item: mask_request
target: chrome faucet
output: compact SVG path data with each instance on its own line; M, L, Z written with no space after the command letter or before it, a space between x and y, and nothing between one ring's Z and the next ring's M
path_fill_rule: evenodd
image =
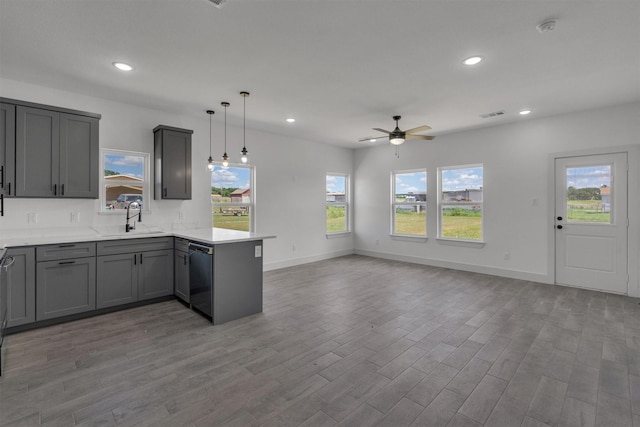
M127 205L126 218L125 232L128 232L135 229L135 219L133 225L129 225L129 219L130 219L136 216L136 214L130 216L130 210L131 208L135 209L139 209L139 211L137 215L138 217L138 222L141 222L141 207L139 203L137 202L132 202Z

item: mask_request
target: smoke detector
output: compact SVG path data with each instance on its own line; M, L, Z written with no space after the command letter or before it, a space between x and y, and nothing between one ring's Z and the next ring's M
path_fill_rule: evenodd
M228 1L226 0L209 0L215 7L220 8Z
M555 29L557 21L553 19L549 19L542 22L536 26L536 29L541 33L545 33L553 31Z

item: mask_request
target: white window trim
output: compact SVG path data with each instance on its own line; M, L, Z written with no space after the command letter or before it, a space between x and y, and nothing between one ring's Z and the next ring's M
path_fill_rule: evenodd
M426 213L427 206L427 202L396 202L395 182L395 178L397 174L424 173L428 181L427 168L421 168L417 169L397 170L391 172L390 180L391 192L390 190L391 200L390 198L391 206L390 236L395 238L410 239L418 239L423 241L427 241L428 235L426 215L425 216L425 235L395 233L395 224L396 206L423 206ZM426 182L424 187L427 188Z
M151 213L150 204L152 197L150 175L150 153L137 152L125 150L121 150L106 148L100 148L100 184L99 207L98 215L122 215L122 210L104 210L107 201L106 198L106 184L104 174L105 165L104 160L105 154L126 155L136 156L144 158L144 176L142 184L143 190L143 207L142 212L147 214ZM121 181L108 181L113 184L123 183L127 184L133 181L123 180ZM136 184L140 184L139 182L135 182Z
M350 188L351 182L349 174L328 172L325 175L325 193L326 191L326 176L339 176L345 178L345 202L336 203L330 202L325 202L325 236L328 238L351 234L351 193ZM346 230L333 232L328 232L326 228L326 208L329 206L345 206L345 222Z
M484 163L476 163L474 164L458 165L442 167L438 167L437 186L437 213L437 240L445 242L459 242L465 244L478 245L483 246L485 243L485 235L484 226L485 222L484 195ZM476 168L481 166L483 170L482 198L483 198L482 202L452 202L442 203L442 171L461 169ZM466 239L442 236L442 212L443 206L466 206L477 205L480 204L482 213L481 222L481 239Z
M228 167L245 168L250 170L250 176L249 180L250 184L250 203L233 203L234 206L244 207L248 208L250 213L249 224L249 232L255 232L256 228L256 173L255 166L252 165L229 163ZM228 206L232 203L217 203L211 202L211 215L213 212L213 208ZM212 163L216 166L223 167L222 162L215 161ZM211 226L214 227L213 220L213 216Z

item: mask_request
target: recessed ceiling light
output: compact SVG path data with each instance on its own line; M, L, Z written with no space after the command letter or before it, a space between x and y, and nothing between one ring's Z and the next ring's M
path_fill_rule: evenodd
M286 122L291 123L293 123L297 120L294 118L290 118L292 117L288 118L287 117Z
M133 67L130 65L126 63L120 62L113 62L113 65L117 68L122 71L129 71L133 70Z
M471 56L473 57L466 58L463 62L463 64L468 65L475 65L479 63L483 60L483 58L479 56Z
M531 113L532 111L528 109L524 109L519 112L520 115L527 115Z

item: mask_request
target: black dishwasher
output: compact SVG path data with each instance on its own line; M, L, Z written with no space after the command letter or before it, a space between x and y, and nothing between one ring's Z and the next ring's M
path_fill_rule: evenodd
M213 247L194 242L189 242L189 248L190 302L192 308L203 314L213 322Z

